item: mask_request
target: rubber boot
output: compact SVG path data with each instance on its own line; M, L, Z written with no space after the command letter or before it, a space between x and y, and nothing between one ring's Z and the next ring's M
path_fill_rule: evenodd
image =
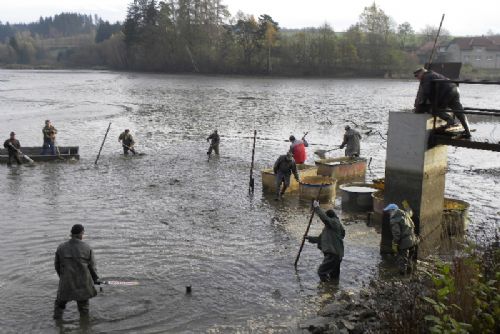
M464 134L462 137L467 139L471 137L471 134L467 118L464 113L456 113L456 116L459 120L461 124L464 129Z

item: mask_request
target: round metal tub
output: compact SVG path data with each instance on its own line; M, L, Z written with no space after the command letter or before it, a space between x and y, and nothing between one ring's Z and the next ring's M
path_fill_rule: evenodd
M362 183L350 183L339 186L342 196L342 210L348 212L365 212L372 211L373 205L372 193L376 192L377 190L372 184Z
M318 175L328 176L339 180L360 177L365 177L367 163L366 159L358 157L338 157L336 158L332 158L316 160L315 163L318 167Z
M319 197L320 202L329 202L335 198L336 192L336 188L337 180L329 177L321 176L307 176L302 178L299 186L300 190L300 195L301 199L309 200L313 200L318 197L318 193L321 187L321 193Z

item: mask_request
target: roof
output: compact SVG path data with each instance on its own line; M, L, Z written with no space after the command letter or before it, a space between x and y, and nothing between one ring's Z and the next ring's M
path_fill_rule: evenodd
M495 51L496 50L500 50L500 36L487 36L489 37L482 36L477 37L461 37L455 38L448 43L448 47L453 44L457 44L461 50L471 50L475 47L483 47L489 50Z

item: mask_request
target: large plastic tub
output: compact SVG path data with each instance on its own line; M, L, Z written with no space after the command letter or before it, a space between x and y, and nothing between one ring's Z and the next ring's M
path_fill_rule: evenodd
M272 168L268 168L270 169L265 169L261 171L263 191L269 193L276 193L276 184L275 175ZM298 164L297 167L299 173L300 179L308 176L316 176L318 168L315 166L303 164ZM293 175L291 176L290 185L286 191L288 193L299 192L299 183L295 179Z
M321 176L307 176L302 178L299 186L300 190L300 195L301 199L308 200L312 200L318 198L318 194L321 187L321 192L319 198L319 202L329 202L335 198L336 192L336 188L337 180L329 177Z
M326 176L334 178L338 180L348 179L352 178L361 177L365 177L366 171L367 163L366 159L358 157L338 157L336 158L332 158L316 160L315 163L318 167L318 175Z

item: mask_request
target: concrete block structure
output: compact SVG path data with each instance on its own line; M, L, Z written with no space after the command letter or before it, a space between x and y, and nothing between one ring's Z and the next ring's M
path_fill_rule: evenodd
M447 147L441 145L428 149L428 142L434 120L430 114L417 114L410 111L404 112L389 112L389 124L385 176L385 191L384 204L395 203L401 207L404 200L408 201L414 213L413 217L418 233L422 239L418 252L418 257L424 257L431 253L439 244L442 231L441 226L445 186L445 177L447 165ZM389 253L392 239L388 217L384 217L382 227L381 253Z

